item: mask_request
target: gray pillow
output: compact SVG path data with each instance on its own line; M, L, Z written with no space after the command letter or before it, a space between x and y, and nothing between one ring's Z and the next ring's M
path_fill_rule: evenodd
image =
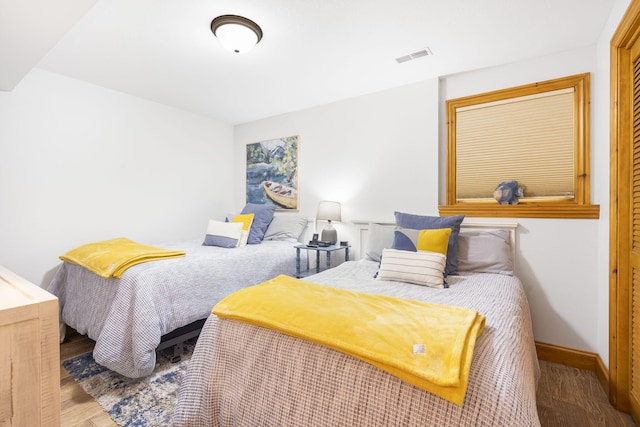
M266 230L273 218L276 207L273 205L247 203L241 212L241 214L245 214L254 213L254 219L250 229L247 244L258 244L262 242Z
M506 230L490 230L492 231L474 232L461 232L458 237L458 271L489 273L512 275L514 274L513 260L509 237L509 232Z
M265 233L264 240L297 242L307 225L307 219L304 217L296 215L285 214L282 214L274 216Z
M451 228L452 231L449 237L447 252L447 257L445 271L445 276L456 273L457 269L457 240L461 224L465 216L463 215L448 217L441 217L425 216L403 213L395 211L395 216L396 226L403 228L416 229L430 229Z
M369 223L368 227L367 242L365 253L365 259L373 261L380 262L383 249L392 247L394 236L394 231L396 229L392 226L386 226L374 223Z

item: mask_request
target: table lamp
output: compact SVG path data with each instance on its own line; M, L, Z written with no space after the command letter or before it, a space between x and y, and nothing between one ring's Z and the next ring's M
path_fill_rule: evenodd
M336 244L337 240L337 232L333 227L331 223L333 221L341 222L341 206L339 202L331 201L323 201L319 202L316 220L324 220L328 221L327 227L323 229L320 240L329 242L331 244Z

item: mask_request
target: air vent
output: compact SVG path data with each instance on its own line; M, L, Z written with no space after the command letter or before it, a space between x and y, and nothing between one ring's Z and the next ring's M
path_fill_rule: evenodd
M407 62L411 60L431 55L433 55L431 51L427 46L426 48L425 48L421 50L407 55L396 58L396 62L401 63Z

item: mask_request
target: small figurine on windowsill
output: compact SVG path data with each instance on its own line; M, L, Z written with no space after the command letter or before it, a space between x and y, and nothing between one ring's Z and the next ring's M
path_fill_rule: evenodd
M518 197L523 197L523 187L518 187L518 182L514 180L509 181L505 181L499 184L493 194L494 197L501 205L516 204L520 203Z

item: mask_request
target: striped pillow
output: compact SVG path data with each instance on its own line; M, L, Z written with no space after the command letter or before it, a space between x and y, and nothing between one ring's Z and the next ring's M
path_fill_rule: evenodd
M377 279L410 283L424 286L442 288L444 287L444 277L443 275L446 262L446 256L440 253L424 251L416 251L418 252L390 249L384 249L383 252Z

